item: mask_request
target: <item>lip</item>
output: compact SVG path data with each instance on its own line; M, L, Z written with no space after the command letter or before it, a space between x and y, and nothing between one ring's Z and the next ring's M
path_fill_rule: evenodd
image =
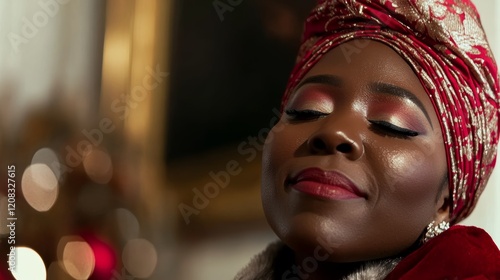
M361 191L351 180L344 175L336 171L326 171L319 168L308 168L301 171L289 180L287 185L299 192L316 197L331 200L345 200L362 198L366 198L366 194Z

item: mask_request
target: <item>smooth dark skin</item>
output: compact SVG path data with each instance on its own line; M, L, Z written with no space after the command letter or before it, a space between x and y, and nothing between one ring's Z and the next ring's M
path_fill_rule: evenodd
M302 81L311 81L296 87L284 110L313 110L317 114L298 117L285 113L269 135L264 147L262 196L265 213L269 223L279 238L295 252L296 265L301 265L305 258L314 256L314 250L318 248L323 256L327 250L318 238L327 242L332 251L327 261L319 262L318 269L308 275L308 279L331 279L340 278L366 261L396 256L404 253L417 242L424 229L432 221L448 221L449 207L446 175L447 165L440 125L432 104L417 76L403 58L387 45L376 41L359 40L349 42L328 52L306 75ZM329 200L306 195L286 186L286 179L308 167L318 167L325 170L333 170L346 174L367 196L348 200ZM384 121L403 128L418 132L417 136L406 136L375 124L370 121ZM412 101L390 86L396 86L412 93L417 100ZM346 47L356 48L358 52L346 52Z

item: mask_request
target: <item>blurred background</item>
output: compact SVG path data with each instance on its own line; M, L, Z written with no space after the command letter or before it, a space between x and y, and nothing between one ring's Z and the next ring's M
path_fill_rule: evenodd
M14 240L16 245L17 279L174 279L178 280L211 279L230 279L257 253L276 238L265 222L260 201L260 154L265 136L277 119L280 99L297 52L303 22L314 1L256 0L252 1L234 0L51 0L29 1L0 0L0 178L2 186L0 193L0 279L14 279L5 260ZM500 245L499 198L500 173L498 167L475 212L465 223L485 228ZM500 35L493 30L500 24L500 3L493 0L475 0L494 51L500 58Z

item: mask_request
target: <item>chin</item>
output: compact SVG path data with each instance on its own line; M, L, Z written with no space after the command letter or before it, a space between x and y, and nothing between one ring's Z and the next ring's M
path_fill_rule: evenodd
M347 227L339 226L343 224L338 221L327 220L312 213L301 213L289 219L289 223L276 223L271 221L269 225L280 225L278 226L272 226L274 231L281 240L296 253L296 256L303 258L312 257L320 261L339 263L350 263L388 258L401 255L408 251L413 245L418 238L414 240L398 241L391 239L377 238L377 236L368 232L367 229L361 230L354 225Z

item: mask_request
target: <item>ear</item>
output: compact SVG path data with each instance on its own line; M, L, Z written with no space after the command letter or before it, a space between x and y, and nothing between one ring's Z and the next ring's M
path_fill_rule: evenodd
M441 191L441 192L436 202L436 209L434 217L434 221L438 223L444 221L450 222L450 217L451 201L448 189L446 185Z

